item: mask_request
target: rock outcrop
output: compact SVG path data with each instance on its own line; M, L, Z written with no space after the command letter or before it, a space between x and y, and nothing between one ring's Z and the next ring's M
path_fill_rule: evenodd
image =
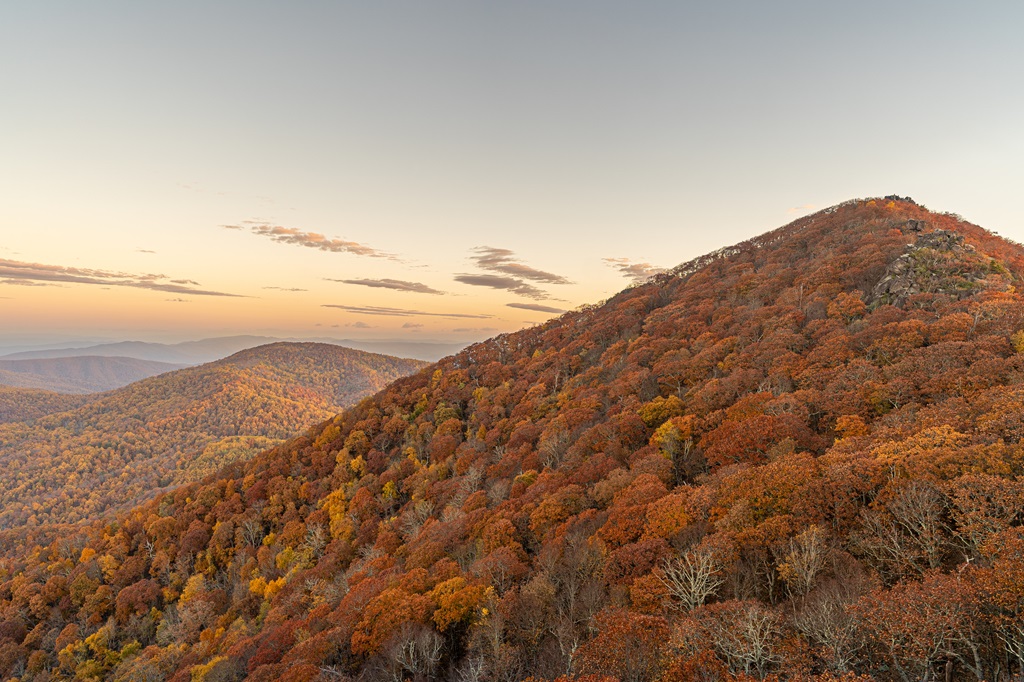
M906 232L918 233L915 242L908 245L906 251L888 266L885 273L872 290L870 305L884 304L903 305L914 295L926 293L947 295L958 299L966 297L984 285L983 281L994 273L989 259L980 254L969 244L965 243L963 236L950 231L938 230L923 232L927 225L924 221L912 220L903 227Z

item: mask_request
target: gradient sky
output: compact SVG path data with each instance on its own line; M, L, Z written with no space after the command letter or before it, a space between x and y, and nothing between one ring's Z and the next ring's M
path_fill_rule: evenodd
M470 341L538 322L561 310L607 298L651 266L668 267L783 224L804 213L852 198L898 193L1024 242L1024 40L1024 4L1017 2L605 2L599 1L431 2L54 2L35 0L0 5L0 338L67 336L171 340L240 333Z

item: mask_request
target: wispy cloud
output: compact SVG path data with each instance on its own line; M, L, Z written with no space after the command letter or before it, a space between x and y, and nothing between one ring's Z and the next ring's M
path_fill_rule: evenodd
M640 282L645 280L654 275L665 272L664 268L658 267L646 262L634 262L627 258L604 258L604 262L611 267L617 270L624 276L631 279L635 282Z
M172 299L166 299L164 300L168 302L181 303L186 303L191 302L187 299L179 298L174 298Z
M481 246L472 250L477 254L471 257L478 267L484 270L503 274L518 278L549 284L572 284L573 282L563 276L539 270L525 264L515 258L515 253L508 249Z
M49 282L40 282L28 280L22 280L11 278L0 280L0 284L4 284L18 286L40 287L57 286L61 286L57 284Z
M361 321L357 321L345 326L360 329L369 329L374 328L365 322Z
M790 214L801 213L805 213L810 211L817 207L813 204L805 204L803 205L789 208L786 212Z
M508 291L527 298L542 300L551 298L548 293L530 282L565 285L574 283L566 277L534 268L521 262L512 250L485 246L474 248L470 259L479 268L493 274L471 273L458 274L453 278L458 282L469 285Z
M479 314L438 313L415 310L393 308L372 306L356 306L337 304L323 304L322 307L339 309L349 312L372 315L407 317L423 316L451 318L488 319L493 318L493 315Z
M268 290L274 290L288 292L304 292L308 289L300 288L290 288L274 286L265 286L261 289Z
M550 298L546 292L517 278L505 276L488 274L460 274L453 277L456 281L469 285L504 290L526 297L540 300Z
M335 253L350 253L356 255L379 258L396 259L395 255L381 251L361 243L335 238L330 238L320 233L303 231L296 228L290 228L259 221L244 221L240 224L222 225L225 229L240 230L248 230L254 234L268 238L276 242L300 246Z
M380 279L338 279L324 278L329 281L375 288L380 288L398 291L439 295L446 293L430 287L422 283L400 280L384 278Z
M468 327L462 327L449 330L450 332L459 333L487 333L497 331L499 329L492 327L470 328Z
M198 285L190 280L173 280L164 275L156 274L134 274L101 270L42 264L0 259L0 278L6 283L18 283L31 285L43 285L51 283L64 283L130 287L180 294L210 296L237 297L236 294L193 288Z
M407 322L402 325L402 329L416 329L424 327L423 323Z
M139 248L135 250L139 253L152 254L157 253L153 250Z
M539 304L521 303L507 303L507 307L545 313L561 314L566 312L566 310Z

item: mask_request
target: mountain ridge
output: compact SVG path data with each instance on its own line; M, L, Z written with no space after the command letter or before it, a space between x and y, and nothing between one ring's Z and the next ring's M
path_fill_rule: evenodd
M153 342L127 341L37 350L24 350L0 356L0 361L38 359L53 359L88 355L111 356L124 356L148 361L187 365L201 364L218 360L245 349L281 342L300 343L305 342L326 343L362 351L427 361L432 361L461 349L465 344L422 341L330 339L302 339L247 335L219 337L169 344Z
M0 598L10 659L40 673L90 671L97 676L182 680L465 679L742 680L767 678L829 681L864 674L880 679L1003 679L1021 666L1014 648L1024 606L1019 587L1024 566L1024 300L1016 287L1024 278L1024 249L951 216L889 197L846 202L622 291L604 303L564 314L540 326L491 338L396 382L305 434L123 514L117 524L100 524L11 560ZM894 272L918 288L890 298L875 288ZM939 231L961 235L972 250L918 240ZM909 254L913 267L893 266Z
M0 360L0 385L53 391L63 393L82 394L97 393L115 389L148 377L185 367L185 365L142 360L126 357L78 356L41 359Z
M403 374L420 368L424 363L323 344L281 342L242 351L216 362L162 374L107 393L91 396L70 411L33 414L30 419L0 424L0 461L14 470L0 482L0 524L9 528L20 523L73 522L125 504L154 490L200 478L224 464L269 447L299 430L317 423Z

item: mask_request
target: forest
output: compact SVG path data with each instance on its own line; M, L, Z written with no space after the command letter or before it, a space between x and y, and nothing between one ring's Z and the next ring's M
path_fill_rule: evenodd
M1024 334L1024 249L950 214L935 214L905 198L848 201L633 286L601 304L573 311L538 327L489 339L394 383L297 437L117 515L52 538L33 526L5 542L0 569L0 672L20 680L312 681L317 680L577 680L595 682L810 680L1011 680L1024 674ZM239 397L232 419L278 421L275 411ZM67 417L49 416L49 428L74 429ZM175 429L193 428L194 417L182 414Z
M225 464L263 451L426 364L324 344L276 343L243 351L222 360L153 377L107 393L76 396L0 386L0 463L7 471L0 479L0 529L73 523L99 518L107 511L141 501L156 491L202 478Z

